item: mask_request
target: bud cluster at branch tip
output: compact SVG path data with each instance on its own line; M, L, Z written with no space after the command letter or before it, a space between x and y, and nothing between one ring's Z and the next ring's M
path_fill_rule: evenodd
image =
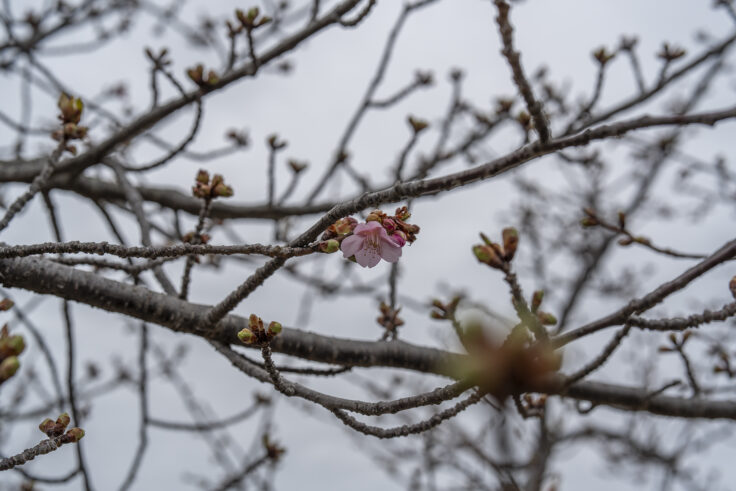
M58 117L62 124L62 128L54 131L51 136L55 141L64 142L66 150L75 155L77 151L75 146L65 143L71 140L86 138L89 128L79 125L84 108L84 104L80 98L73 97L63 92L56 103L60 113Z
M209 173L205 170L201 170L197 173L195 184L192 189L192 192L195 197L206 199L215 199L219 197L224 197L224 198L233 196L233 190L231 186L225 184L224 179L221 174L216 174L210 179Z
M268 16L261 16L260 11L258 7L254 7L245 12L240 9L236 9L235 15L240 24L240 29L244 29L248 31L251 31L272 21L272 18Z
M407 207L396 208L395 214L391 216L379 210L373 210L367 215L365 223L359 223L351 217L341 219L328 227L321 237L322 241L333 239L340 243L340 247L345 258L355 261L363 267L374 267L382 259L392 263L396 262L401 255L403 246L414 242L420 230L419 226L405 222L411 217Z
M255 314L251 314L249 317L249 323L248 327L241 330L237 335L239 340L245 344L252 345L252 344L259 345L267 344L282 331L282 325L278 322L272 321L265 329L263 320Z
M0 385L15 375L20 367L20 363L18 357L25 349L25 341L22 335L10 335L7 323L0 330ZM2 310L7 310L13 306L12 301L5 299L0 304L2 304Z
M518 247L519 240L518 231L514 228L505 228L502 232L502 241L503 245L493 242L484 234L480 232L480 236L485 244L480 244L474 245L472 249L473 253L479 262L486 264L493 268L502 270L506 268L513 258Z
M55 421L49 418L44 419L39 425L39 429L50 438L59 438L59 444L73 443L77 443L84 437L85 433L81 428L76 427L66 430L71 420L68 413L64 412Z

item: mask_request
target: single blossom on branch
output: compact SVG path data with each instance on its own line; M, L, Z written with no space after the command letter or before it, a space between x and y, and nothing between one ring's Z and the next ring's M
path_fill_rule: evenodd
M379 210L372 211L366 219L366 223L358 224L356 220L350 217L339 220L328 229L323 236L323 240L340 242L340 247L346 260L354 257L359 266L372 268L377 265L381 259L391 263L396 263L402 254L402 249L407 243L413 243L419 230L418 226L404 222L411 216L406 207L397 208L395 216L389 216Z

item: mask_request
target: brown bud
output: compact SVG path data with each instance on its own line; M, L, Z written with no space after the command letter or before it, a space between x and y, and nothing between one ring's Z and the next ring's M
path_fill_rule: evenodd
M473 252L478 261L485 264L497 269L502 268L504 263L499 257L495 250L491 247L486 245L475 245L472 249Z
M66 428L70 422L70 418L69 414L65 412L66 413L63 413L57 418L56 423Z
M532 313L536 313L539 307L540 307L544 297L544 291L542 290L538 290L533 293L531 304L531 309Z
M407 120L413 130L415 134L417 134L426 129L430 125L424 120L423 120L409 116Z
M237 336L239 340L245 344L252 344L255 340L255 336L252 331L248 330L250 329L245 328L238 332Z
M598 62L602 66L606 64L615 57L615 53L608 53L605 47L601 47L593 52L593 56Z
M511 261L515 255L518 245L519 240L518 231L514 228L505 228L502 232L503 245L504 253L504 259L507 261Z

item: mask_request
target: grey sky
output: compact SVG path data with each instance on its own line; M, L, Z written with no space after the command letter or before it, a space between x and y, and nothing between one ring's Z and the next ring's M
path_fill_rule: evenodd
M234 188L237 202L263 202L266 179L266 136L276 132L290 144L277 165L277 189L283 190L289 178L285 156L310 161L310 167L292 203L307 195L328 161L344 126L358 104L376 64L386 36L403 2L383 1L358 30L328 29L283 58L294 64L294 73L285 77L271 70L254 80L246 79L206 100L203 128L193 150L218 148L228 127L247 128L252 142L247 150L206 165L209 170L223 173ZM450 96L447 74L454 66L465 69L464 96L479 106L490 108L494 96L514 94L508 68L501 54L491 1L444 0L410 18L378 94L389 95L412 79L415 69L434 71L436 84L418 92L391 111L369 113L350 146L354 166L374 184L391 183L388 171L410 134L405 118L410 113L435 123L446 110ZM645 77L656 77L654 54L665 40L698 52L693 33L700 29L717 38L732 29L732 21L705 1L677 0L528 0L512 8L512 19L523 64L530 72L542 64L550 66L550 79L568 85L574 94L590 94L596 69L589 53L600 45L614 47L622 34L638 34ZM423 228L416 243L403 251L400 291L421 302L448 291L441 284L464 289L506 316L511 314L503 281L477 266L469 250L480 230L493 232L508 224L500 219L509 205L509 176L415 203L413 220ZM404 489L372 462L363 448L365 437L356 438L324 409L274 395L276 412L274 436L289 449L275 476L275 489ZM130 33L91 55L43 59L66 85L85 97L122 80L126 82L136 114L150 101L144 46L169 46L175 75L198 62L218 68L219 60L192 48L168 30L163 38L151 36L151 23L143 16ZM279 274L240 305L235 312L245 316L252 312L287 325L340 337L375 339L381 334L376 322L377 301L367 298L318 298L306 325L299 322L302 286ZM85 448L96 488L111 489L122 481L136 446L137 402L131 391L126 389L98 398L86 426ZM228 416L250 403L252 391L274 392L231 369L205 342L179 337L153 326L154 340L168 347L184 341L191 348L185 366L192 385L218 416ZM211 464L207 445L193 437L152 429L150 448L134 489L194 489L180 477L185 469L204 476ZM134 364L137 336L116 316L76 304L80 360L97 359L107 368L113 352L125 363ZM703 223L651 224L646 233L685 250L709 251L733 237L734 211L719 209ZM592 450L559 454L553 465L560 473L561 490L648 488L654 484L612 479ZM70 195L57 195L67 240L111 240L97 213ZM248 268L197 269L190 299L198 303L216 303L248 275ZM3 241L20 244L51 240L41 200L37 198L4 234ZM733 122L697 131L687 150L707 160L717 154L734 155ZM446 346L452 341L444 329L426 316L406 308L402 338L413 343ZM178 420L188 419L177 395L159 380L151 387L151 415ZM181 159L144 179L187 189L201 163ZM636 90L627 63L617 63L611 71L603 97L603 108ZM48 298L31 318L48 333L50 345L63 346L58 300ZM733 438L720 451L702 455L703 461L720 468L722 486L735 480ZM205 11L223 18L243 3L230 1L187 2L184 17L192 18ZM73 451L65 449L43 459L34 470L53 476L71 467ZM701 109L728 106L734 99L733 76L723 79ZM363 395L350 375L339 381L309 380L307 384L343 395ZM18 116L18 82L0 75L3 112ZM656 270L637 291L645 291L685 268L681 263L658 261ZM242 223L236 229L249 242L268 242L273 234L268 223ZM608 339L608 333L590 339L567 354L566 366L575 366ZM36 91L32 123L49 122L54 114L54 100ZM699 282L698 292L721 291L734 271L723 267ZM160 134L176 141L190 128L192 111L165 123ZM3 446L4 452L33 443L39 436L19 426ZM336 254L314 270L330 279L342 275L343 260ZM246 421L231 432L245 449L252 443L254 419ZM511 150L517 141L494 138L480 160ZM533 163L534 175L555 178L550 158ZM385 274L389 265L382 262L376 269L352 272L365 281ZM688 312L684 298L676 297L664 306L672 313ZM130 242L139 242L138 228L126 217L121 217ZM477 407L459 419L469 430L485 407ZM134 154L140 163L153 159L159 151L144 146ZM623 353L601 377L627 370ZM361 376L388 382L386 370L363 370ZM85 39L89 33L77 31L74 36L58 39L59 45ZM0 132L0 145L4 149L14 138L4 127ZM408 164L414 168L418 154L431 148L430 139L414 153ZM663 100L656 100L646 107L652 113L664 112ZM14 290L19 305L31 300L32 294ZM646 253L627 251L624 262L644 258ZM16 12L35 2L10 0ZM534 277L521 276L528 292L534 288ZM343 177L343 197L356 191ZM605 408L598 417L624 420ZM463 169L467 164L458 161L442 170ZM222 233L216 233L216 243L230 242ZM310 217L297 223L306 228L315 218ZM177 279L179 267L166 268ZM41 146L37 143L28 150L29 157ZM109 425L111 414L121 422ZM92 139L102 134L93 127Z

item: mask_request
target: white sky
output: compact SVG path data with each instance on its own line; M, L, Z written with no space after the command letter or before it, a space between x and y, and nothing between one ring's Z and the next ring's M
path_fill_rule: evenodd
M265 138L276 131L290 146L280 156L309 160L311 165L297 196L304 196L321 174L376 65L387 34L403 2L382 1L358 30L328 29L284 58L294 63L295 72L287 78L270 72L255 80L244 80L206 100L204 126L191 150L221 147L226 128L248 128L252 143L249 150L207 165L234 185L236 202L264 201L266 166ZM410 134L404 119L410 113L435 123L448 107L449 95L448 70L461 66L466 72L464 95L480 107L489 107L494 96L514 93L507 66L500 54L492 1L445 0L410 17L378 95L391 95L410 80L415 69L434 71L436 86L413 95L393 111L370 113L351 144L354 165L376 184L389 182L387 171ZM589 52L602 44L614 48L622 34L638 34L641 60L648 81L657 76L654 55L664 40L698 52L693 33L703 29L718 39L732 29L731 21L707 1L675 0L529 0L512 9L515 38L527 71L548 63L552 80L569 84L574 94L590 94L596 69ZM477 267L469 250L479 230L494 233L506 225L498 220L508 205L510 182L505 178L416 203L413 220L423 227L418 242L403 252L400 290L422 301L442 293L439 283L465 289L507 315L506 286L495 275ZM275 437L289 449L276 475L276 489L404 489L385 475L359 447L365 442L351 437L340 423L319 407L305 413L302 404L273 395L277 402ZM217 61L185 44L178 36L152 37L150 21L137 22L132 32L92 56L44 59L65 84L82 94L94 94L122 79L128 86L136 113L149 104L147 66L142 47L169 46L177 76L196 62L217 66ZM255 313L291 326L343 337L376 339L381 332L373 320L378 312L373 299L325 299L317 303L307 326L296 321L302 288L278 274L237 308L239 314ZM121 390L97 400L86 426L85 450L96 489L113 489L121 482L137 444L138 403L130 390ZM152 429L149 450L134 489L191 489L181 478L183 470L204 474L209 463L208 447L195 438ZM191 340L186 370L192 384L218 416L232 415L249 402L253 389L270 392L233 370L204 343ZM125 363L135 363L137 338L116 316L76 305L80 358L105 361L115 351ZM635 482L610 479L597 457L587 450L563 453L551 466L561 473L561 490L640 488ZM673 231L670 224L652 225L647 234L676 243L681 250L713 250L733 236L733 213L721 210L704 223L680 225L689 229ZM107 231L94 210L82 207L74 196L56 195L67 239L108 240ZM195 270L191 299L199 303L215 303L245 278L247 269L229 268L219 271ZM40 199L36 199L4 234L3 241L20 244L52 240ZM687 147L706 160L717 154L734 154L733 122L697 132L699 139ZM442 326L407 310L403 339L422 344L444 345ZM151 415L185 421L187 417L173 389L157 381L151 388ZM626 61L618 60L607 81L602 106L606 107L636 90ZM181 160L147 176L148 181L187 188L201 163ZM48 335L50 345L64 346L57 301L48 299L32 318ZM73 452L69 447L39 460L31 469L45 475L61 473L70 467ZM220 19L242 3L227 1L187 2L185 16L217 12ZM727 278L734 274L722 268L698 285L706 295L725 299ZM0 75L3 112L18 115L17 80ZM722 465L723 483L733 482L733 439L726 452L706 455L710 466ZM725 107L734 100L732 76L700 108ZM666 262L639 289L645 291L685 268L681 263ZM268 241L272 231L264 222L239 227L247 241ZM363 393L348 383L309 380L309 385L349 396ZM39 96L31 120L37 124L52 119L54 100ZM171 122L162 133L176 139L189 129L191 112ZM232 433L245 449L251 444L254 421L235 426ZM2 450L20 449L39 438L18 430ZM337 254L324 263L327 278L339 277L343 267ZM154 339L171 347L184 340L153 326ZM495 139L486 150L492 155L511 150L516 143ZM278 163L277 186L282 191L289 177L284 158ZM366 280L387 273L384 262L375 269L356 272ZM135 224L123 219L130 242L139 240ZM87 38L79 31L58 41L59 45ZM145 148L137 154L142 163L158 153ZM31 2L10 0L15 11L24 11ZM671 303L671 313L687 312L686 304ZM0 145L7 145L14 138L0 129ZM534 278L521 277L527 292L534 290ZM12 292L22 306L31 296L23 292ZM660 100L647 107L653 113L665 110ZM589 348L605 342L608 334L590 340ZM365 370L365 377L383 377L385 371ZM531 164L545 173L550 159ZM445 172L465 167L463 162L444 167ZM120 425L106 423L111 414L121 419ZM573 351L567 358L574 366L578 353ZM462 417L475 420L478 409ZM102 131L93 127L91 136L99 138ZM78 480L63 489L77 489ZM178 268L168 268L175 279ZM614 366L625 367L622 357Z

